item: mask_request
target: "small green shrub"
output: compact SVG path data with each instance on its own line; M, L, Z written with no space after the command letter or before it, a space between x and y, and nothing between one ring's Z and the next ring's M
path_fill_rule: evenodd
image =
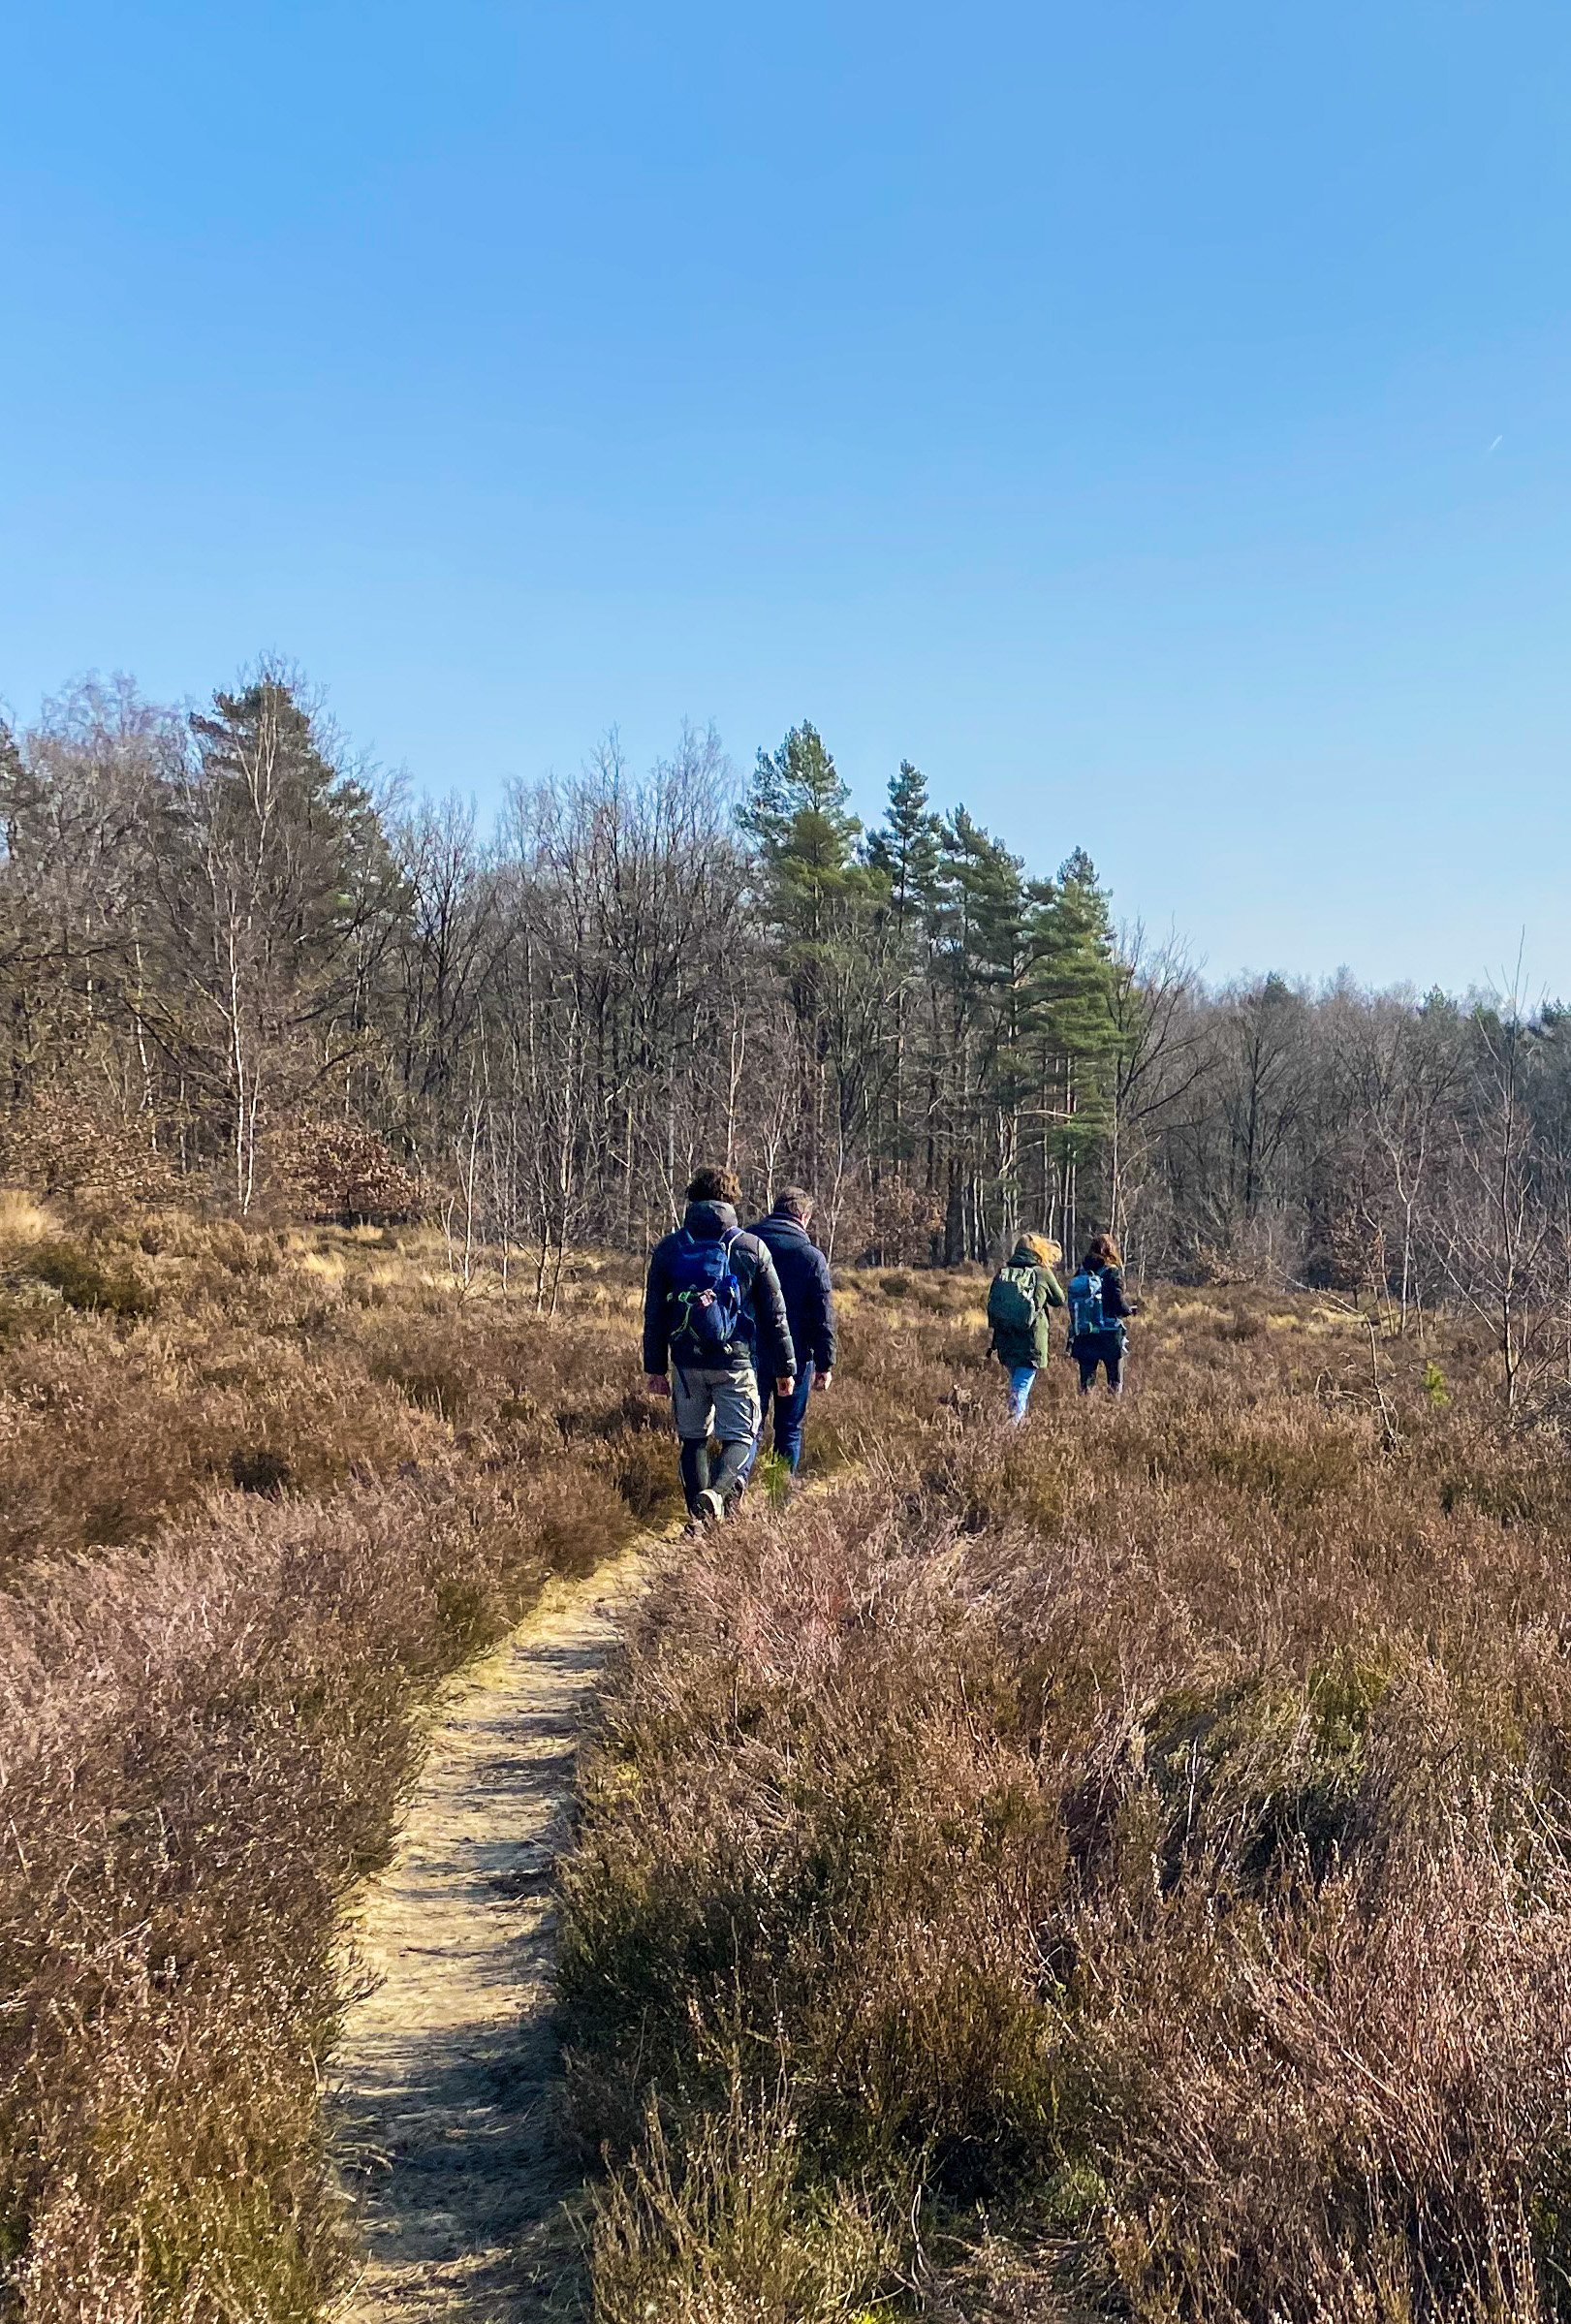
M668 2140L657 2106L650 2104L639 2151L598 2194L593 2226L594 2314L605 2324L738 2324L741 2318L770 2319L770 2324L814 2324L850 2313L850 2303L881 2280L895 2287L901 2241L899 2206L862 2187L826 2185L813 2172L789 2107L782 2098L751 2101L740 2074L733 2074L728 2099L685 2151Z
M67 1305L81 1311L108 1313L123 1320L138 1320L154 1314L157 1306L156 1295L125 1268L111 1272L78 1246L60 1240L38 1242L25 1252L20 1265L22 1273L56 1291Z

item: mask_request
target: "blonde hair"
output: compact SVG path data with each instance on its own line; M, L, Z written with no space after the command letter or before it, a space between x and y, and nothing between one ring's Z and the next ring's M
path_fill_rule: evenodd
M1055 1241L1044 1236L1032 1233L1021 1234L1021 1241L1031 1254L1038 1265L1051 1268L1058 1264L1062 1258L1061 1246Z

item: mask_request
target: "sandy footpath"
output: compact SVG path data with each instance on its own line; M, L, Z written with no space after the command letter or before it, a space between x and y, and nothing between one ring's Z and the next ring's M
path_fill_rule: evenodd
M365 1889L348 1931L355 1961L376 1983L351 2009L331 2072L331 2130L347 2186L360 2211L368 2259L361 2281L338 2310L345 2324L520 2324L551 2314L572 2272L572 2245L552 2216L573 2177L555 2149L551 2105L557 2061L551 2023L552 1862L568 1827L577 1740L586 1708L646 1565L646 1541L580 1582L557 1582L501 1648L450 1682L433 1720L429 1748L393 1864Z

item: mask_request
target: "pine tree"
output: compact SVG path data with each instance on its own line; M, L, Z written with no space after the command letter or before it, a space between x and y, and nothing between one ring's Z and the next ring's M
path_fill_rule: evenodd
M857 851L863 826L851 808L849 791L816 730L806 723L790 731L774 754L759 751L752 789L738 820L758 850L764 909L777 938L799 1037L800 1071L805 1087L803 1167L815 1184L832 1166L838 1184L848 1148L871 1110L881 1059L874 1034L887 983L887 947L877 941L877 908L886 885Z
M1089 857L1078 849L1064 863L1055 881L1033 884L1030 902L1029 1045L1033 1053L1040 1201L1068 1248L1080 1236L1086 1196L1101 1193L1095 1166L1104 1155L1113 1125L1115 1069L1120 1039L1114 1009L1114 943L1107 899Z
M894 951L895 990L895 1050L891 1092L891 1146L895 1179L901 1183L918 1150L908 1120L911 1022L914 994L929 963L939 898L942 835L941 819L931 811L926 778L910 761L903 761L888 786L888 805L883 825L869 836L865 852L868 865L883 886Z
M911 761L902 761L888 789L888 805L883 826L869 836L866 852L868 864L887 881L891 912L901 936L934 909L942 852L942 822L930 809L927 780Z
M827 940L838 901L871 893L856 851L863 826L851 809L849 793L817 731L806 722L790 731L774 754L759 751L752 790L738 818L742 831L755 842L766 873L769 896L788 942L810 949Z
M947 998L947 1021L933 1024L947 1149L946 1247L950 1259L984 1256L994 1239L1011 1231L1018 1209L1017 1091L1013 1083L1022 976L1027 962L1023 864L959 806L942 827L935 990Z

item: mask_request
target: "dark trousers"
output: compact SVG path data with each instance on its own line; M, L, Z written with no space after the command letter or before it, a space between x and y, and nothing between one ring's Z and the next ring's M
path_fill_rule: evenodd
M1115 1397L1122 1393L1125 1345L1122 1333L1105 1332L1086 1335L1077 1341L1074 1351L1080 1373L1080 1390L1083 1395L1091 1392L1099 1367L1105 1370L1109 1392Z
M698 1514L698 1495L712 1488L729 1506L745 1479L756 1442L754 1438L723 1444L712 1459L707 1441L682 1440L680 1447L680 1469L688 1513Z
M761 1382L760 1389L763 1416L758 1442L762 1447L764 1428L773 1411L773 1451L795 1474L801 1457L803 1433L814 1376L814 1365L807 1361L802 1366L792 1396L784 1398L779 1396L772 1379Z
M764 1432L773 1412L773 1451L795 1474L801 1457L803 1433L814 1375L814 1366L810 1361L803 1365L791 1397L779 1398L772 1376L760 1380L761 1422L758 1436L751 1448L744 1475L749 1475L764 1447Z

